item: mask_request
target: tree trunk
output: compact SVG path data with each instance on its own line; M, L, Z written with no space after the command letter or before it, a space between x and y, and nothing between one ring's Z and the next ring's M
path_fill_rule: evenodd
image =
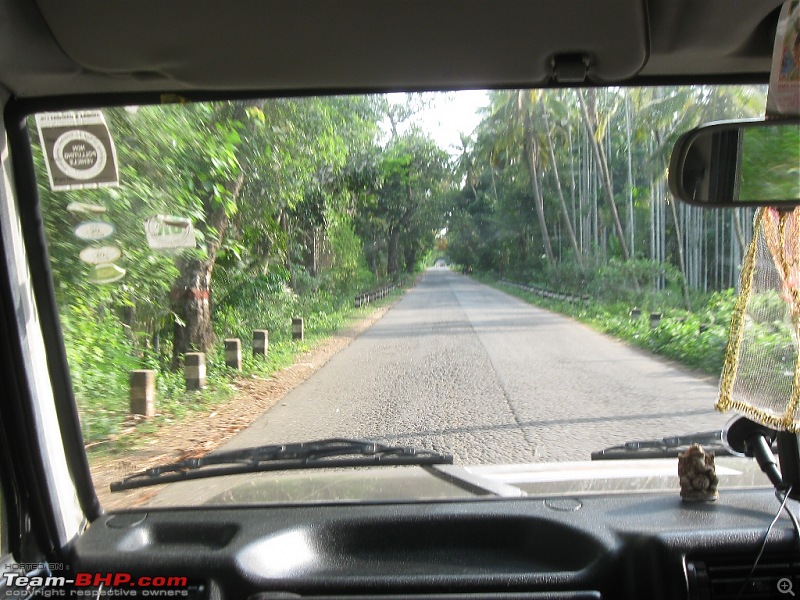
M741 257L745 255L747 250L744 238L741 222L739 218L739 212L735 210L731 212L731 214L734 225L734 229L741 254Z
M409 244L405 250L406 272L410 274L414 272L417 260L417 247L413 244Z
M676 209L676 202L673 198L667 202L670 206L677 238L677 244L679 261L679 265L682 275L682 288L686 309L691 312L691 305L688 287L688 283L683 245L683 239Z
M177 368L181 357L188 351L206 352L213 346L214 338L211 320L211 277L214 265L213 260L202 260L192 259L179 262L181 273L172 293L172 308L176 318L174 322L173 367Z
M211 207L211 199L206 206L205 228L206 232L206 256L202 259L179 259L177 263L180 273L171 293L171 304L175 318L173 330L173 368L178 368L183 354L190 351L207 352L213 347L214 335L211 320L212 271L228 225L228 218L222 206ZM226 187L235 201L238 197L245 177L242 172L236 181L229 182Z
M601 181L604 189L607 202L611 213L614 226L619 243L623 259L628 260L629 254L623 230L614 198L605 152L602 146L597 141L595 137L596 129L596 124L590 116L588 107L582 90L577 90L577 95L581 108L584 124L588 131L588 138L597 163Z
M537 173L536 174L537 147L533 135L531 119L527 108L522 101L522 95L525 91L520 89L519 103L518 107L523 113L524 145L524 150L529 173L531 189L533 193L536 212L545 252L548 261L551 266L555 265L554 257L545 219L543 204L543 198L539 187Z
M628 194L628 215L629 242L631 250L635 255L635 217L633 197L633 174L632 159L631 126L630 95L626 93L625 98L626 128L627 156L627 172Z
M579 249L569 213L564 197L553 145L548 116L546 107L542 106L543 110L543 115L549 152L555 180L557 192L565 225L569 239L573 249L575 261L583 269L583 263L581 254Z
M388 254L387 267L388 273L392 278L396 277L399 271L399 246L400 228L398 224L392 224L389 229L389 235Z
M317 233L316 228L312 226L311 229L311 246L310 269L309 268L310 274L314 277L316 277L318 272L318 254Z
M490 163L490 172L493 194L494 200L496 205L499 204L499 199L496 182L496 175L493 160Z

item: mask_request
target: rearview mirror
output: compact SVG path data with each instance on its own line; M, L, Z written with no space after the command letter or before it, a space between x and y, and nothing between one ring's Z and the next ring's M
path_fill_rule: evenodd
M783 120L719 122L694 129L682 135L674 147L670 164L668 181L670 190L675 197L690 204L713 207L732 206L782 206L791 207L800 204L800 118Z

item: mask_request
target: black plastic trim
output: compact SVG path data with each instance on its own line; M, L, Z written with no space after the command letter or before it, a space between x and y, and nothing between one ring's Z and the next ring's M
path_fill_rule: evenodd
M497 91L519 89L567 89L621 87L633 88L641 87L709 85L768 85L769 73L756 73L679 76L637 76L628 80L612 82L589 82L557 84L523 82L508 82L502 85L456 87L452 86L416 86L361 88L328 88L250 89L216 90L211 89L177 90L164 89L158 92L134 92L106 93L43 97L14 98L8 104L17 115L28 115L44 111L97 108L116 106L247 99L260 98L299 98L303 97L394 93L399 92L421 93L428 92L447 92L485 89L489 91Z
M57 528L56 518L50 506L44 483L46 479L45 467L35 443L36 434L29 390L18 375L25 370L16 315L14 311L10 275L4 247L0 245L0 304L0 369L4 390L4 400L0 408L0 462L2 473L2 489L6 502L11 552L19 559L28 558L30 551L29 536L32 532L43 551L49 551L57 546Z
M81 431L77 406L74 398L50 269L38 196L34 166L26 120L29 113L20 110L20 105L13 101L6 107L5 122L11 151L17 198L17 202L29 265L32 285L48 360L48 371L53 391L60 430L69 471L76 489L81 507L87 519L93 521L103 513L94 490Z

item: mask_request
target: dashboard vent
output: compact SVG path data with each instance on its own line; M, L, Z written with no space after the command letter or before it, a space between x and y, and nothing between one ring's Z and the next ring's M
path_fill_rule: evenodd
M749 558L739 555L687 560L687 574L690 600L748 600L774 598L791 598L800 593L800 556L795 554L763 555L753 574L749 577L755 557Z

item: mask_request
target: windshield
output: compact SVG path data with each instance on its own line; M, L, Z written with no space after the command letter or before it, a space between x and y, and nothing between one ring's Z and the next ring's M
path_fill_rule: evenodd
M543 464L589 461L593 452L629 441L719 430L728 417L713 410L741 261L752 234L752 210L706 211L674 202L667 189L666 172L673 143L682 132L707 121L763 116L767 89L759 86L678 87L485 91L243 100L134 106L33 115L29 121L51 268L72 384L97 493L105 507L233 502L357 499L447 497L443 466L434 487L429 468L409 464L367 469L337 465L333 471L266 472L111 493L108 485L151 467L204 456L213 451L337 438L354 438L442 453L475 474L492 465L536 465L541 480ZM789 333L775 325L769 341L779 353Z

